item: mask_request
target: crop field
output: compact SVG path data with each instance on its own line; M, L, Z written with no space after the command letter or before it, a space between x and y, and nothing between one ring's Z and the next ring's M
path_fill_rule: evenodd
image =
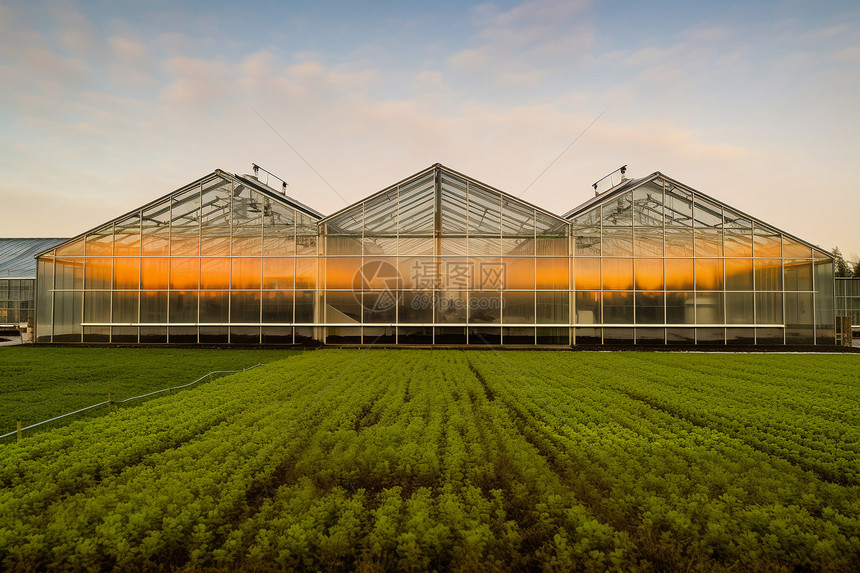
M209 372L219 370L240 370L258 363L265 363L287 357L295 351L262 349L244 350L232 350L157 348L93 348L16 346L0 348L0 434L14 430L18 419L26 426L68 412L107 400L109 394L117 400L193 381ZM101 415L105 410L94 410L89 415Z
M300 354L182 392L0 445L0 566L7 570L380 570L858 571L860 560L860 358L844 356L381 350L321 350Z

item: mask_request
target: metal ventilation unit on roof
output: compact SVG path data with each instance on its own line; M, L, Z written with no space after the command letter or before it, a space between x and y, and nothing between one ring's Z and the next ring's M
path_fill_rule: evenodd
M287 189L288 185L285 180L284 180L265 169L254 163L252 163L253 175L247 174L244 176L251 178L260 182L271 188L275 188L274 186L269 184L270 178L279 181L281 184L281 188L280 193L285 196L287 195ZM265 180L261 179L259 173L261 171L265 173Z
M627 169L627 165L623 165L623 166L610 173L592 184L596 196L615 187L628 180L625 175Z

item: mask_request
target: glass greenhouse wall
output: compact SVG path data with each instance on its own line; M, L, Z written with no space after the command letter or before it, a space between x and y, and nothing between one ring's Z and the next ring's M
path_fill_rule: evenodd
M37 342L192 343L289 343L313 336L317 264L317 214L306 212L275 194L254 188L251 182L218 172L38 257Z
M326 218L253 180L218 172L41 255L38 262L37 340L43 342L184 343L291 343L312 338L331 344L541 345L608 344L833 344L835 335L833 262L829 254L659 174L626 182L560 217L437 164Z
M860 277L836 277L836 315L839 316L851 317L853 327L860 325Z

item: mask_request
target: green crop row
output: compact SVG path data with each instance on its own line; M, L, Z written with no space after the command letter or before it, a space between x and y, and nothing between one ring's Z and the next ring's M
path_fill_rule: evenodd
M797 570L848 571L860 568L860 488L856 481L856 413L843 403L859 401L858 381L816 359L797 377L780 357L724 357L578 353L355 350L305 353L126 410L38 434L21 443L0 444L0 564L8 570L199 570L625 570ZM814 397L815 407L799 407Z

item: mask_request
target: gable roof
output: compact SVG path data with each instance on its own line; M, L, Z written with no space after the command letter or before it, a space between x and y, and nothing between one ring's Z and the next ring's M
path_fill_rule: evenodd
M748 214L709 195L680 182L658 171L657 171L645 177L624 181L618 185L594 197L565 213L562 217L570 222L574 218L599 206L609 202L647 183L659 178L664 180L678 187L702 197L713 203L740 215L758 224L774 230L794 240L823 254L832 259L833 258L828 250L804 240L790 233L784 231L762 220Z
M141 206L115 217L71 238L45 248L33 255L37 257L56 247L60 247L78 240L86 235L113 223L118 222L137 212L157 204L171 196L182 192L216 177L221 177L248 186L272 199L295 208L316 219L323 217L321 213L293 199L282 194L265 184L253 178L234 174L216 168L214 171L194 181L161 196Z
M566 221L557 214L533 204L457 171L447 167L440 163L436 163L420 171L362 199L344 207L337 211L319 220L318 224L325 223L359 205L390 192L398 187L419 179L433 171L441 171L498 194L506 199L535 210L562 223Z

